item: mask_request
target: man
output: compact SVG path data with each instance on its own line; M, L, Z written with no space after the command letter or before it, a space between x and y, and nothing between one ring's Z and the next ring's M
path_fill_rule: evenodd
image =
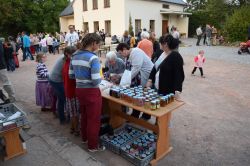
M174 27L173 30L172 36L176 39L178 39L178 41L180 37L180 33L178 32L176 27Z
M151 71L154 65L153 64L151 60L141 49L137 48L131 48L130 50L130 46L124 43L120 43L117 47L116 49L118 53L126 58L127 58L126 67L131 70L131 77L132 81L131 86L136 86L141 85L144 87L145 87ZM135 110L134 110L131 116L133 116L137 118L139 118L140 112ZM143 119L147 119L147 121L150 117L149 115L145 114L143 114L142 117Z
M200 45L200 41L202 36L203 31L202 33L202 30L200 25L196 30L197 38L198 38L197 41L196 46L199 46Z
M70 32L66 34L65 39L66 46L76 46L77 42L79 41L79 37L77 33L76 33L73 25L70 25L69 28Z
M205 31L206 35L206 42L207 46L210 46L211 44L212 31L212 27L211 29L210 25L207 24L206 27Z
M2 45L3 39L0 39L0 84L4 85L3 86L3 88L8 94L10 102L15 102L15 95L14 90L11 83L8 78L6 68L4 53L3 44Z
M27 32L22 32L23 40L23 46L24 50L23 55L23 60L21 61L25 61L28 56L29 56L31 60L34 60L33 56L32 56L30 48L31 44L31 42L29 36L25 33Z
M123 60L117 57L116 53L114 51L110 51L112 52L107 53L106 57L105 68L107 71L105 72L106 78L111 80L113 82L119 84L120 80L121 77L124 72L125 68L125 64Z

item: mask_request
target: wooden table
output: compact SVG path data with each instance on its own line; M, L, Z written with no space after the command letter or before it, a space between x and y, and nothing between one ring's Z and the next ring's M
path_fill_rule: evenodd
M108 95L103 92L102 94L103 102L103 108L104 113L106 113L110 115L110 123L113 128L117 128L119 127L127 120L136 124L144 127L151 130L157 134L156 151L155 158L151 162L152 166L156 165L158 160L162 158L172 150L172 148L170 145L170 134L169 127L168 127L171 117L171 113L178 108L183 105L184 105L184 102L175 101L171 103L166 106L159 109L155 111L148 110L143 107L139 107L120 99L115 98ZM139 111L156 117L156 123L155 125L151 124L144 120L135 118L123 112L122 111L122 106L126 106L130 108L132 108Z
M26 153L26 151L23 147L22 141L20 140L19 133L20 128L18 127L17 127L4 131L0 131L0 137L3 137L5 141L6 147L6 152L7 156L3 158L5 159L3 160L7 160L12 158Z

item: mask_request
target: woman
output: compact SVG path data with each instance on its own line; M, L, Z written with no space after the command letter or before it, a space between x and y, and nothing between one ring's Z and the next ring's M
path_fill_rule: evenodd
M79 122L79 103L76 97L75 92L76 83L75 79L70 79L69 76L69 67L72 54L76 51L76 48L71 46L67 47L66 47L64 51L64 63L62 72L64 87L65 94L66 100L66 108L69 113L70 117L71 129L70 133L73 134L75 134L77 137L79 134L79 126L78 128Z
M76 53L75 53L71 60L69 74L70 79L76 79L76 95L78 99L80 104L81 120L81 134L83 143L88 143L88 150L91 152L101 151L105 150L105 147L98 146L100 125L100 121L102 104L102 98L101 93L99 87L101 80L100 72L101 66L100 62L98 58L94 52L98 50L102 39L98 34L94 33L89 33L82 39L81 43L83 48Z
M183 64L183 59L181 55L177 52L172 50L174 50L178 47L179 43L177 39L174 39L172 35L168 35L166 36L162 36L160 39L161 47L164 52L161 55L155 63L155 64L151 72L149 79L147 83L147 87L151 87L153 86L157 89L159 94L166 95L170 93L176 93L178 96L178 93L182 91L182 85L185 77L184 75Z

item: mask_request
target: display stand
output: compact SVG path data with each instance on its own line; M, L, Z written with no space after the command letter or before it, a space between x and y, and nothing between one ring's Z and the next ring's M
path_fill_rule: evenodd
M19 127L17 128L18 127L11 129L3 131L0 131L0 136L4 138L6 146L6 157L5 155L4 160L8 160L12 158L26 153L27 152L23 147L22 141L20 140L19 133L20 128Z
M171 113L178 108L183 105L184 105L184 102L174 101L170 103L166 106L156 110L157 111L153 111L143 108L145 107L139 107L120 99L115 98L108 95L103 92L102 94L103 102L103 112L109 114L110 118L110 124L113 128L117 128L121 126L126 120L146 128L153 131L153 132L157 134L156 151L155 158L149 163L153 166L155 166L160 159L161 159L173 149L170 145L170 137L169 124L171 117ZM156 117L156 123L155 125L151 124L144 120L135 118L123 112L122 111L122 106L124 106L146 113L155 117Z

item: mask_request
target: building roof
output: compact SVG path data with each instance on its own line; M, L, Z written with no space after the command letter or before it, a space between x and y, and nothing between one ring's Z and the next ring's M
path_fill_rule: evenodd
M73 15L74 14L73 3L72 1L60 14L59 16L61 17L66 16Z
M187 5L187 3L182 0L160 0L161 2L165 2L177 4L183 5Z

